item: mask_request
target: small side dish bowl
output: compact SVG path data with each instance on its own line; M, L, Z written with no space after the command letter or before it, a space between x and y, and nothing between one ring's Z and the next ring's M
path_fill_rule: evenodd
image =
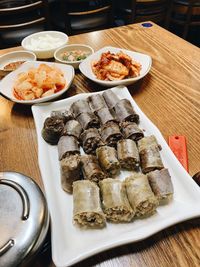
M63 47L56 50L54 54L54 57L56 61L57 62L71 65L72 66L76 69L80 66L78 65L89 56L93 54L94 52L93 48L87 45L81 44L70 44L72 45L67 45ZM68 57L72 59L68 60Z
M38 61L27 61L14 71L11 72L5 77L0 81L0 93L12 101L17 103L29 105L49 101L57 98L61 95L68 90L74 78L74 68L71 66L57 63ZM24 96L31 93L38 97L36 98L29 100L20 99L15 93L17 92L13 89L18 85L18 91L19 89ZM58 81L58 73L61 73L62 77ZM38 96L38 90L42 93ZM45 77L43 76L46 71ZM61 86L61 82L62 80L62 88ZM53 85L54 89L51 89ZM28 76L28 80L26 79ZM50 73L48 72L53 71ZM32 79L32 81L29 80Z
M83 61L79 66L80 71L89 79L103 86L107 87L111 87L119 85L123 85L126 86L130 85L144 77L150 70L151 68L152 62L152 58L148 55L128 50L122 48L118 48L109 46L108 47L104 47L93 54ZM141 69L139 75L135 77L119 79L108 80L104 80L98 79L93 71L92 66L94 63L100 60L102 54L108 52L116 54L121 52L128 56L134 61L140 64L141 65ZM112 65L111 68L110 72L112 72L112 70L116 71L116 74L118 74L117 71L121 70L118 68L114 68Z
M0 57L0 70L7 71L13 71L18 68L21 64L27 61L36 61L36 55L32 52L21 50L20 51L16 51L7 53L1 56Z
M68 40L68 36L65 33L57 31L41 31L43 32L38 32L30 35L26 37L23 39L21 44L24 49L32 52L36 54L37 58L42 59L53 58L55 50L67 44Z

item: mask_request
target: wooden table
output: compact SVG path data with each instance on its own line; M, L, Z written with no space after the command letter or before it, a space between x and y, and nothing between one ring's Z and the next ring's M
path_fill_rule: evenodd
M200 136L199 132L200 126L200 49L188 43L156 25L149 27L143 27L140 23L117 28L69 37L69 43L84 43L90 45L96 50L108 45L119 47L149 54L153 60L153 65L149 74L140 81L129 87L130 92L136 102L150 119L160 130L166 140L171 135L178 134L185 135L187 139L189 163L189 173L193 175L200 170ZM99 254L76 265L76 267L82 267L99 266L103 267L116 266L146 267L187 266L200 266L200 233L199 224L200 220L196 219L169 228L143 241L116 248ZM33 178L42 188L42 183L37 158L37 143L35 127L30 107L16 104L0 96L0 171L12 170L23 173ZM81 73L77 71L72 87L62 98L68 97L82 92L95 91L103 89L86 79ZM49 250L42 256L38 256L30 266L53 266ZM0 55L12 50L16 50L21 48L0 50Z

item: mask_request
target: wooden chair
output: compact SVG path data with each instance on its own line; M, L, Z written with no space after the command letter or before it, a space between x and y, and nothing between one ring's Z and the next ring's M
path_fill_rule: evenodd
M87 32L100 29L108 28L112 26L114 21L113 10L113 1L105 0L92 1L84 0L60 0L60 14L58 13L55 17L51 15L53 21L53 25L56 25L58 29L65 31L69 35L80 33Z
M0 45L3 49L3 47L8 47L20 44L22 39L26 36L35 32L44 30L49 29L50 25L49 21L48 4L47 0L36 1L26 0L2 0L0 3Z
M167 17L166 21L166 25L165 25L168 30L171 26L176 25L181 26L182 30L181 37L185 39L187 39L188 34L191 27L198 26L199 30L199 36L200 34L200 27L199 29L200 23L200 1L198 0L172 0L170 5L169 8Z
M167 12L168 0L124 0L122 1L117 1L116 7L116 11L117 15L123 19L126 25L127 24L151 20L152 21L163 26Z

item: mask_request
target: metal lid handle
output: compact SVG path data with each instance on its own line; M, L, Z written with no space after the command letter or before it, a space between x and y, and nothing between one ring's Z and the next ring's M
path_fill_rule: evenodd
M16 190L19 194L22 200L23 205L23 209L22 220L27 220L29 216L30 208L29 199L26 192L25 191L20 185L10 180L4 179L0 179L0 184L2 184L10 186Z
M1 256L6 252L12 247L14 246L14 240L12 239L10 239L4 246L0 248L0 256Z

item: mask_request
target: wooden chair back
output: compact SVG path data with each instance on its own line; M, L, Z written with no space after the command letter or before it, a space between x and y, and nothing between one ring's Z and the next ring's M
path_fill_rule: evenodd
M0 35L1 41L9 46L12 45L19 44L23 38L29 34L42 30L50 29L50 24L48 8L48 1L46 0L37 1L31 0L2 0L0 3Z
M161 25L164 23L167 12L168 0L125 0L121 1L118 1L116 6L117 12L122 18L125 22L125 24L133 23L151 20L152 21Z
M195 26L200 26L200 1L198 0L172 0L169 6L168 14L167 16L165 25L167 29L170 29L171 24L172 25L178 25L182 26L182 32L181 37L185 39L187 38L190 28L190 27Z
M65 26L65 32L70 35L76 34L78 33L87 32L100 29L108 28L114 25L113 1L107 0L98 1L78 0L61 0L61 9L63 13L64 22Z

